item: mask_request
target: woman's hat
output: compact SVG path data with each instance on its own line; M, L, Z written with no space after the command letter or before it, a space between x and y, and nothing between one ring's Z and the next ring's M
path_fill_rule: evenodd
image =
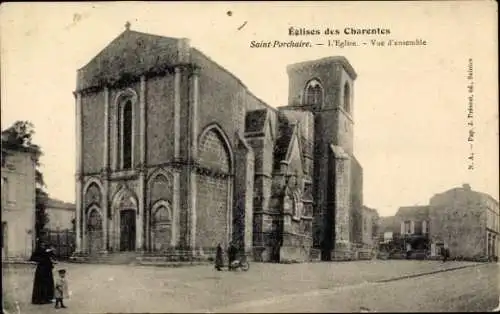
M62 269L58 270L58 273L63 274L67 273L66 272L66 270L65 269Z

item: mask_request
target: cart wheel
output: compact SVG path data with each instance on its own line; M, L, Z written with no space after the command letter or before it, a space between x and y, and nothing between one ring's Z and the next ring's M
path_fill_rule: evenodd
M244 271L248 271L250 266L249 267L249 263L246 261L245 261L241 263L241 269Z

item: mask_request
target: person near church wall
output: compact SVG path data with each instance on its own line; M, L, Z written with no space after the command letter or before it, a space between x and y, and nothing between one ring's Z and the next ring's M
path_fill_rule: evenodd
M221 244L219 243L216 250L215 267L218 271L222 271L221 270L224 265L223 256L223 250Z
M30 260L37 263L34 279L32 295L32 304L44 304L51 303L54 296L54 281L53 274L54 262L53 249L42 244L35 252Z

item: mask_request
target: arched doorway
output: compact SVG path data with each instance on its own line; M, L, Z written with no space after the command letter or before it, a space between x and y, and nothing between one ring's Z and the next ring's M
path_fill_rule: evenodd
M120 251L135 251L136 229L136 216L135 209L121 209L120 212Z
M151 220L151 238L152 250L156 252L162 252L167 250L171 246L172 230L172 221L170 204L165 201L159 201L153 207L151 213L152 213Z
M103 250L103 222L101 214L95 206L89 209L87 220L87 231L89 244L88 249L89 247L89 254L93 255L97 254Z
M121 251L135 251L136 247L137 235L136 217L138 208L137 199L134 193L126 187L124 185L115 196L112 204L113 212L113 225L114 249Z

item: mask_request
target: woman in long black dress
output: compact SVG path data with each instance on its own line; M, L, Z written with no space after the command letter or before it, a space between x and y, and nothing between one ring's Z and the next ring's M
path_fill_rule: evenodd
M33 287L32 300L32 304L44 304L51 303L54 296L54 280L52 271L54 266L52 249L45 249L41 246L34 254L31 260L37 262L37 266L36 268Z

